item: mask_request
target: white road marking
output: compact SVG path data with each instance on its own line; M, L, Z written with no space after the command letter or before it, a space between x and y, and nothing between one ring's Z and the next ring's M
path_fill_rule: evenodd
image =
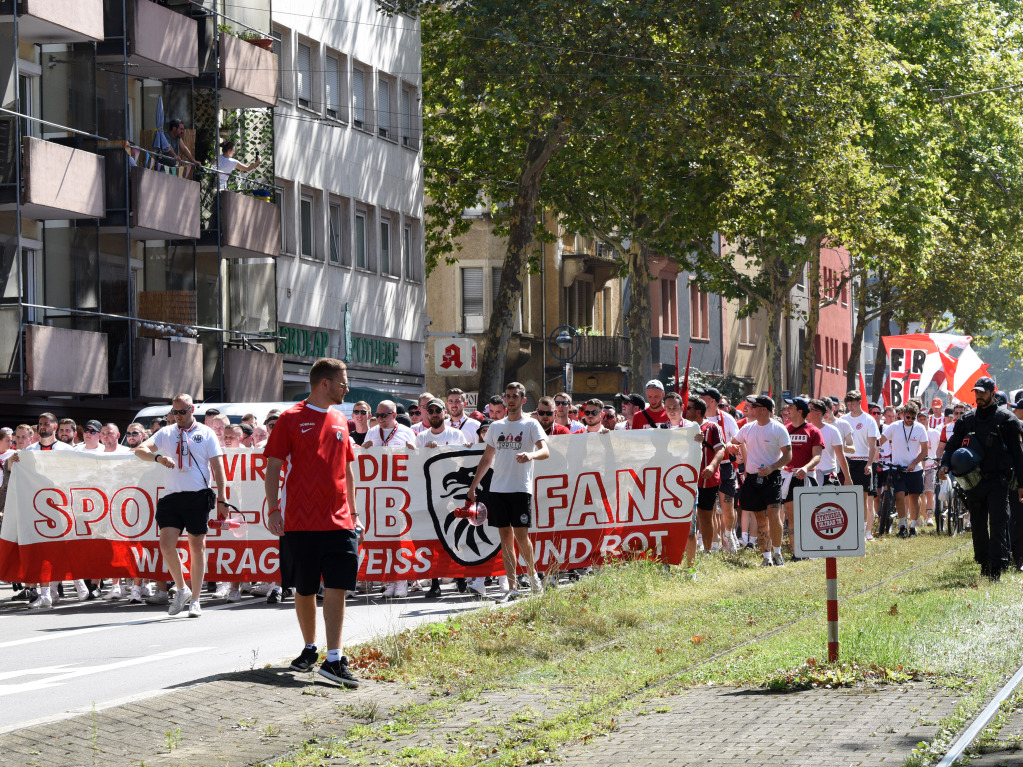
M49 678L12 685L0 685L0 697L45 689L63 684L71 680L90 675L142 664L151 663L214 649L210 647L186 647L154 655L139 657L102 665L93 665L78 669L63 672ZM44 670L35 669L26 673L48 673ZM52 672L53 666L48 670Z

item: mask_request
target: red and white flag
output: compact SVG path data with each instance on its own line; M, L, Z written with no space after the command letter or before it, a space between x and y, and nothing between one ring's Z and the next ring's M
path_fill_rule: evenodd
M941 376L951 380L953 371L948 369L947 362L951 357L947 354L954 348L967 349L973 337L935 333L923 333L881 337L889 359L890 379L890 402L897 407L910 398L920 397L932 381Z
M989 365L982 362L977 353L968 344L955 362L954 374L948 378L953 382L950 388L955 398L972 406L977 406L973 387L978 379L989 374Z

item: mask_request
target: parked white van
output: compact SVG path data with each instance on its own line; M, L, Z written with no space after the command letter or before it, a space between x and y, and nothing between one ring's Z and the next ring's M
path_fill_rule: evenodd
M227 416L232 424L239 424L246 414L252 414L256 416L258 423L262 424L270 411L275 409L283 411L293 406L298 402L269 402L225 403L205 402L196 404L194 414L198 421L204 422L206 411L216 409L223 415ZM154 418L166 418L171 407L169 403L167 405L147 407L139 411L134 420L147 429ZM346 402L332 407L342 411L346 416L350 417L353 407L353 403Z

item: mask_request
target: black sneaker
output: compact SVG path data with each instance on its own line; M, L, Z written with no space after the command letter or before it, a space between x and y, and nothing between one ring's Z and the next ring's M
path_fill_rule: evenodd
M281 602L283 602L293 598L295 593L292 587L282 589Z
M425 597L427 599L439 599L443 596L439 585L434 585L426 592Z
M455 578L457 593L462 594L466 593L467 589L467 584L465 578Z
M349 688L359 688L360 682L350 672L348 668L348 658L343 655L339 661L324 661L318 670L318 674Z
M915 528L910 528L909 531L909 537L916 537L917 535L917 529Z
M318 659L318 653L316 649L310 648L304 648L300 655L290 663L290 669L295 671L304 672L311 671Z
M909 537L909 533L906 527L900 527L898 532L897 537L904 539Z
M274 587L268 594L266 600L267 604L278 604L283 601L283 595L281 587Z
M13 597L13 600L31 602L35 601L39 596L35 588L25 588Z

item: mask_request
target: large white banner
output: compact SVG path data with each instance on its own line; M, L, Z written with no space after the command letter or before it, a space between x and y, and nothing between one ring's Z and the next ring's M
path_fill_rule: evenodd
M700 449L693 427L682 430L651 430L551 437L551 458L534 464L534 513L531 534L539 570L575 568L625 556L655 556L668 563L681 562L696 496ZM157 542L155 511L167 469L131 456L26 452L14 467L0 539L0 579L35 583L74 577L137 576L161 579L166 573ZM373 448L356 450L356 504L367 528L361 552L360 580L381 581L503 573L498 530L487 525L476 527L452 514L463 504L483 447L416 450ZM211 530L207 538L207 567L210 581L276 580L279 564L278 539L267 530L264 485L266 459L259 450L232 449L224 456L228 501L238 507L245 524L230 530ZM187 569L189 552L183 537L177 551Z

